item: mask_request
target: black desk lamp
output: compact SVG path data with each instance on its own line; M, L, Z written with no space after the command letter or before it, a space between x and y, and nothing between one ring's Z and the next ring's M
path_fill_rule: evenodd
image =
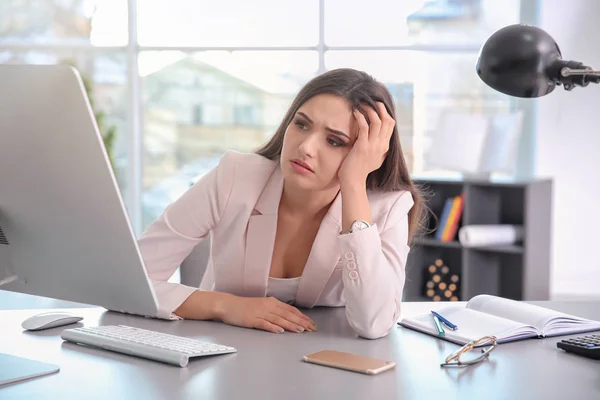
M486 40L479 53L476 68L479 77L488 85L498 91L511 96L529 98L543 96L553 91L556 86L563 85L564 89L570 91L576 86L586 87L589 83L600 83L600 71L594 70L580 62L563 60L559 47L550 35L538 27L522 24L516 24L502 28L494 33Z

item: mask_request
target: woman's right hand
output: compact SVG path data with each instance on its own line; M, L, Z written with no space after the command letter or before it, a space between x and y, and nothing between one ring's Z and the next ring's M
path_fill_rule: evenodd
M221 318L222 322L233 325L250 328L260 329L276 333L282 333L286 330L291 332L316 331L316 326L310 318L303 314L296 308L290 305L280 301L273 297L261 298L255 298L243 297L231 295L224 299Z

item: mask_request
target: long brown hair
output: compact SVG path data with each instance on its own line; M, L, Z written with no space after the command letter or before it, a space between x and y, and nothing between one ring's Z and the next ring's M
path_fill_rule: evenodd
M332 94L345 98L353 109L359 109L361 105L368 104L377 110L375 102L383 102L390 116L395 119L395 109L392 97L386 86L377 81L367 73L347 68L342 68L326 72L312 79L299 91L275 133L268 142L255 152L271 160L277 160L281 154L285 132L297 111L306 101L319 94ZM390 140L388 153L381 167L368 175L366 183L368 189L386 191L398 191L405 190L411 193L414 201L414 205L409 212L409 244L415 235L423 227L425 206L421 192L411 180L403 153L396 124Z

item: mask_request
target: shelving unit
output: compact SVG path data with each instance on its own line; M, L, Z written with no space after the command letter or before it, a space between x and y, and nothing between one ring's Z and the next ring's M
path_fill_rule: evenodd
M518 300L550 300L550 267L552 208L552 180L541 180L498 182L479 180L432 180L416 179L415 183L426 193L427 205L437 218L429 218L429 234L416 238L409 254L406 270L405 301L429 301L424 293L425 269L440 258L460 280L459 300L466 301L478 294L491 294ZM458 240L458 232L453 241L443 242L434 238L435 226L439 220L446 198L460 195L463 191L465 196L464 208L459 226L486 224L502 224L523 225L524 237L522 241L511 245L489 246L474 248L463 247Z

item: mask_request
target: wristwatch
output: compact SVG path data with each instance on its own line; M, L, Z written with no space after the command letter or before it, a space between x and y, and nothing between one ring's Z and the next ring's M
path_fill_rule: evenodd
M368 228L373 225L363 220L357 220L352 223L352 224L349 231L344 233L353 233L360 230Z

